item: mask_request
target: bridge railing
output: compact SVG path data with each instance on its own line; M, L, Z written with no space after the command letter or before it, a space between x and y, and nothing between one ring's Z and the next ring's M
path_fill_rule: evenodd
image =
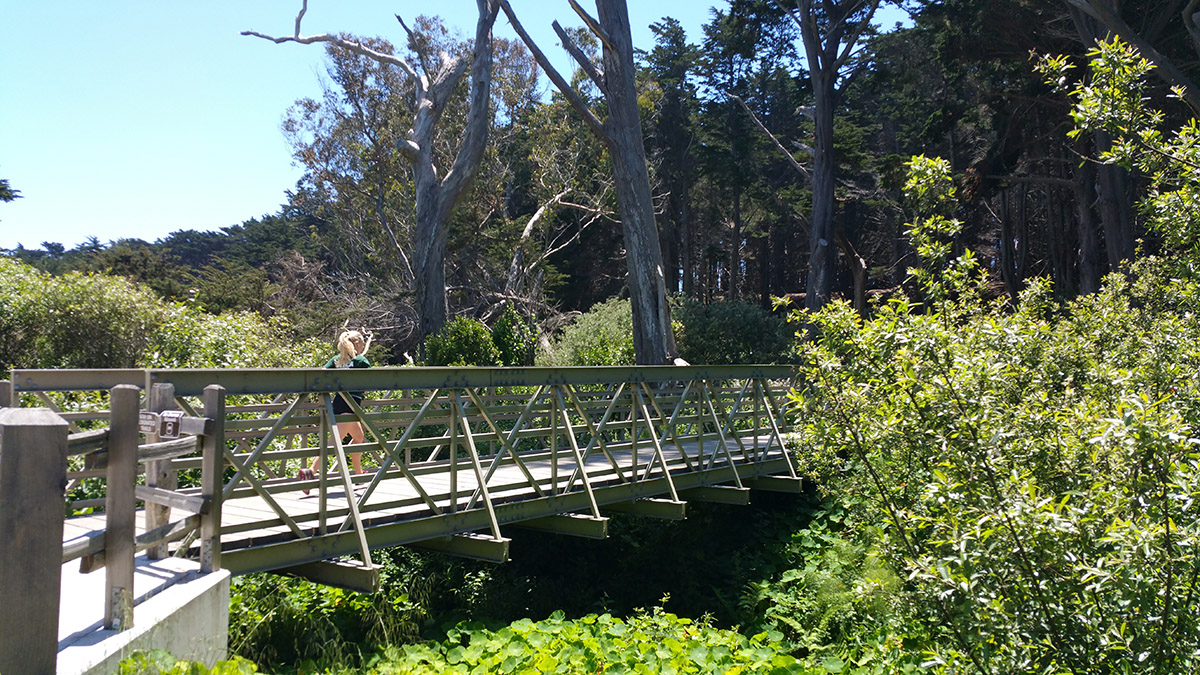
M108 392L93 392L104 395L89 397L86 411L66 411L43 390L37 400L50 406L40 408L62 422L64 430L77 429L66 436L61 482L51 494L42 487L19 481L6 487L5 502L21 504L52 504L57 502L59 542L62 564L79 559L81 573L105 569L104 628L122 630L132 626L134 558L138 551L164 549L169 542L187 539L198 542L202 573L220 568L219 517L219 491L215 489L220 479L218 439L223 435L224 395L218 388L205 393L205 409L211 417L180 418L184 438L158 442L155 433L146 433L148 444L140 441L140 388L132 384L117 384ZM189 454L195 454L201 459L201 483L195 495L137 482L153 463ZM138 503L161 506L187 514L183 518L136 531L136 507ZM18 447L6 442L0 450L0 461L21 451L50 458L54 446ZM66 512L77 514L64 532L62 499L86 482L88 495L81 499L66 499ZM104 420L109 426L80 432L75 422ZM1 381L0 388L7 403L15 402L10 381Z
M657 478L665 480L671 500L679 500L671 478L675 472L723 466L728 481L741 488L737 467L772 458L794 477L783 443L782 405L793 374L789 367L496 368L390 368L334 370L153 371L154 382L171 382L177 394L189 395L214 378L232 394L271 397L271 402L242 407L231 405L226 437L240 446L228 455L233 471L224 488L224 498L262 497L273 515L235 526L248 530L277 529L277 540L362 531L364 521L403 512L414 518L478 511L486 512L486 536L501 538L494 505L519 494L547 498L570 493L587 494L587 511L599 515L595 487ZM282 503L281 493L293 493L299 488L314 490L319 509L299 513ZM359 421L364 431L364 443L346 444L331 431L335 422ZM293 471L313 459L338 471L298 483ZM349 392L366 392L362 405L347 397L352 413L335 417L330 401ZM345 459L356 451L368 459L369 475L350 476ZM330 506L329 496L351 494L356 498ZM395 478L409 488L397 495Z
M520 494L546 499L564 495L584 496L585 512L599 516L598 487L655 480L665 485L667 499L679 501L674 474L705 470L742 489L744 473L769 460L788 477L796 475L782 441L786 430L781 408L794 371L780 366L665 367L277 369L102 371L13 371L13 393L49 400L48 392L98 388L116 378L142 383L150 409L178 408L195 416L205 387L218 384L226 391L219 502L258 497L269 511L259 519L225 525L224 533L275 530L260 543L353 533L365 562L370 562L364 526L381 518L441 516L460 513L481 513L485 537L501 538L495 507ZM200 493L197 484L174 489L173 476L190 476L206 461L195 452L157 457L158 461L146 477L157 487L190 497ZM337 422L360 422L365 436L364 443L345 443L333 430ZM295 471L315 458L328 469L310 480L298 480ZM350 475L346 461L350 453L363 453L367 475ZM294 508L299 490L310 490L315 508ZM335 416L333 398L344 396L353 412ZM68 415L99 417L96 411L62 411ZM346 394L365 391L361 405ZM186 539L176 550L192 545Z

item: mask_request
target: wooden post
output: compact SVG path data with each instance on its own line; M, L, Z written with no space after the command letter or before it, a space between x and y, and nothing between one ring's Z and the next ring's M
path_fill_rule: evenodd
M112 388L110 396L110 424L105 511L106 515L105 553L106 578L104 627L121 632L132 627L133 619L135 562L135 501L134 492L137 474L138 432L140 391L137 386L125 384Z
M0 408L13 407L13 402L14 398L12 388L11 381L7 380L0 380Z
M0 408L0 595L5 608L0 614L0 673L52 673L56 671L61 585L62 546L68 426L62 418L46 408Z
M176 471L171 470L171 460L160 460L146 463L146 486L170 490L175 490L178 486L178 476ZM174 400L174 386L169 383L156 383L151 386L148 397L148 410L154 412L177 409ZM170 507L146 503L145 508L146 531L149 531L168 524L170 520ZM168 558L168 543L161 543L147 549L147 557L154 560ZM148 435L147 441L151 443L160 440L157 433Z
M213 420L211 432L201 437L202 451L202 497L209 501L209 511L201 517L200 547L201 573L207 573L221 569L221 554L220 533L224 459L225 389L218 385L208 385L203 393L204 416Z

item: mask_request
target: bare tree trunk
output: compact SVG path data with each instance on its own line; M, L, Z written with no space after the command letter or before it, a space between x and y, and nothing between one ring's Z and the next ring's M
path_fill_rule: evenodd
M839 229L836 233L836 240L846 259L852 275L854 290L854 307L860 316L867 317L866 291L867 281L867 265L865 259L858 253L844 233Z
M670 185L671 191L667 198L667 210L662 219L662 229L660 233L666 287L669 293L678 293L680 288L679 249L679 232L682 227L680 214L682 207L682 201L677 195L677 185Z
M680 235L682 252L681 259L681 264L683 279L683 294L689 298L694 298L696 294L695 281L696 275L694 251L693 232L690 203L685 201L682 216L681 231Z
M758 238L759 246L758 256L759 260L758 264L760 296L760 306L764 309L770 309L771 283L771 236L773 228L769 228L768 232Z
M670 318L658 231L656 223L637 98L633 48L626 0L596 0L597 18L592 18L573 0L572 6L601 44L603 69L599 69L585 58L568 34L555 22L555 28L564 45L604 95L609 116L608 122L601 122L577 93L555 69L519 23L508 0L499 0L514 29L567 100L605 145L610 157L625 243L628 283L633 313L635 354L637 362L644 365L670 363L677 354Z
M441 214L441 201L436 176L421 177L421 172L415 172L417 176L416 185L416 222L414 230L414 246L413 257L416 300L421 336L435 335L444 325L447 315L447 306L444 259L448 241L448 228Z
M1090 162L1084 162L1074 173L1074 187L1078 218L1080 293L1089 294L1099 291L1102 274L1102 265L1097 234L1097 226L1093 209L1096 198L1096 166ZM1079 146L1081 156L1086 156L1084 148ZM1084 145L1082 139L1078 145Z
M880 0L796 0L794 7L788 6L788 14L800 29L814 91L814 104L811 115L816 125L812 171L813 206L810 234L810 260L805 305L811 311L819 310L830 298L836 266L837 251L834 246L835 166L833 140L834 112L837 96L836 82L854 51L860 35L868 27Z
M1118 271L1124 261L1131 260L1135 252L1131 207L1128 192L1129 177L1127 171L1117 165L1103 164L1098 167L1099 180L1098 186L1101 220L1105 235L1105 242L1110 268ZM1095 136L1097 153L1106 152L1111 146L1111 138L1107 133L1097 132Z
M1105 246L1110 267L1114 270L1120 269L1122 261L1132 259L1134 252L1134 241L1131 208L1127 192L1128 176L1124 169L1115 165L1102 165L1097 170L1099 179L1097 185L1100 216L1105 238ZM1066 0L1078 33L1085 46L1091 48L1108 34L1117 30L1110 22L1117 11L1111 0ZM1094 136L1096 153L1106 152L1111 147L1111 138L1107 133L1097 132ZM1110 20L1103 20L1097 15L1097 11Z
M733 188L733 195L731 233L729 246L730 252L729 279L727 299L735 299L740 297L741 286L742 250L742 222L741 203L742 191L740 186L735 184Z
M835 168L833 143L834 103L834 73L813 73L815 132L813 163L811 174L813 197L812 216L810 234L810 248L809 269L805 305L810 311L817 311L827 303L831 295L833 278L836 267L836 250L831 246L834 242Z

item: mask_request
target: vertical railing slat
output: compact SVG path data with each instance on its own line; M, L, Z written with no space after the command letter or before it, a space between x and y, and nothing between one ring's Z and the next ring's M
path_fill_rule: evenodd
M178 489L178 472L172 469L171 460L160 460L146 463L146 486L170 490ZM148 394L148 410L156 413L176 409L174 398L174 385L167 383L153 383ZM170 522L170 507L147 503L145 507L145 522L147 532L166 525ZM147 557L152 560L163 559L168 556L168 543L161 543L147 549ZM157 433L153 433L148 436L147 441L153 443L159 440Z
M137 474L137 459L139 435L138 426L140 390L135 385L123 384L113 387L110 396L110 423L106 477L105 517L106 526L104 560L105 567L104 626L108 629L122 631L132 627L133 617L135 562L135 501L134 492Z

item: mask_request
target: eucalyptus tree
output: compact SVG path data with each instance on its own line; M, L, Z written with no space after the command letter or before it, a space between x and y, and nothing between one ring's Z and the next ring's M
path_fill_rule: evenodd
M596 0L597 16L592 18L575 0L568 0L588 29L602 44L602 62L597 64L587 57L573 38L555 21L553 25L564 46L603 97L608 116L603 122L576 89L563 78L529 36L517 18L508 0L497 0L514 28L564 97L605 145L610 157L626 252L627 278L633 311L635 353L639 364L659 364L671 361L677 354L667 300L662 258L643 139L636 85L636 76L628 11L625 0Z
M545 316L557 313L551 306L548 276L556 276L555 262L566 258L581 267L588 266L593 270L620 264L619 247L601 246L588 250L580 242L595 242L594 231L598 225L616 223L612 176L602 161L603 148L573 114L569 105L560 99L538 105L522 118L524 182L517 186L519 176L509 176L510 188L503 193L506 201L517 202L509 195L519 188L524 206L511 208L512 227L505 233L507 264L498 276L496 299L523 305L528 312ZM577 283L587 286L602 286L594 274L583 273Z
M396 150L410 163L415 191L415 223L413 235L412 265L421 333L426 336L436 332L445 324L447 313L445 266L449 219L476 175L487 139L492 69L492 29L498 10L495 0L476 0L478 15L471 53L457 54L443 53L418 60L415 66L406 59L374 49L358 41L334 34L301 35L301 22L307 9L307 0L303 1L292 36L274 37L253 31L245 31L241 34L267 39L276 43L329 44L401 70L413 86L413 115L407 137L396 139ZM439 123L469 66L470 70L469 108L458 149L445 171L435 144L435 137Z
M753 197L764 195L763 185L778 171L770 163L775 157L772 150L761 152L762 141L739 101L750 99L762 102L765 107L790 95L776 86L780 79L792 80L788 71L799 71L794 46L796 34L791 24L769 3L750 0L734 0L727 11L717 10L704 30L702 74L705 86L710 94L701 107L698 126L701 140L697 153L706 184L714 187L703 196L716 223L709 223L713 241L720 249L720 294L730 298L743 297L749 274L750 234L767 215L768 206ZM792 98L787 112L790 116L799 101ZM706 288L710 297L718 288ZM760 264L767 258L759 250Z
M813 196L812 215L810 221L810 255L805 304L810 311L820 309L830 298L836 266L835 231L835 177L834 121L840 86L858 66L859 38L868 31L880 0L781 0L772 0L785 7L800 30L812 86L813 104L806 112L815 124L811 177Z
M321 99L298 99L287 111L281 128L296 160L306 170L291 197L292 205L331 225L332 236L325 238L329 257L358 275L394 280L401 289L411 289L414 280L409 254L412 249L412 207L414 195L407 162L395 147L395 140L403 137L407 128L406 117L411 117L412 84L397 68L328 43L326 72ZM393 44L378 38L354 38L357 42L383 54L395 54Z

